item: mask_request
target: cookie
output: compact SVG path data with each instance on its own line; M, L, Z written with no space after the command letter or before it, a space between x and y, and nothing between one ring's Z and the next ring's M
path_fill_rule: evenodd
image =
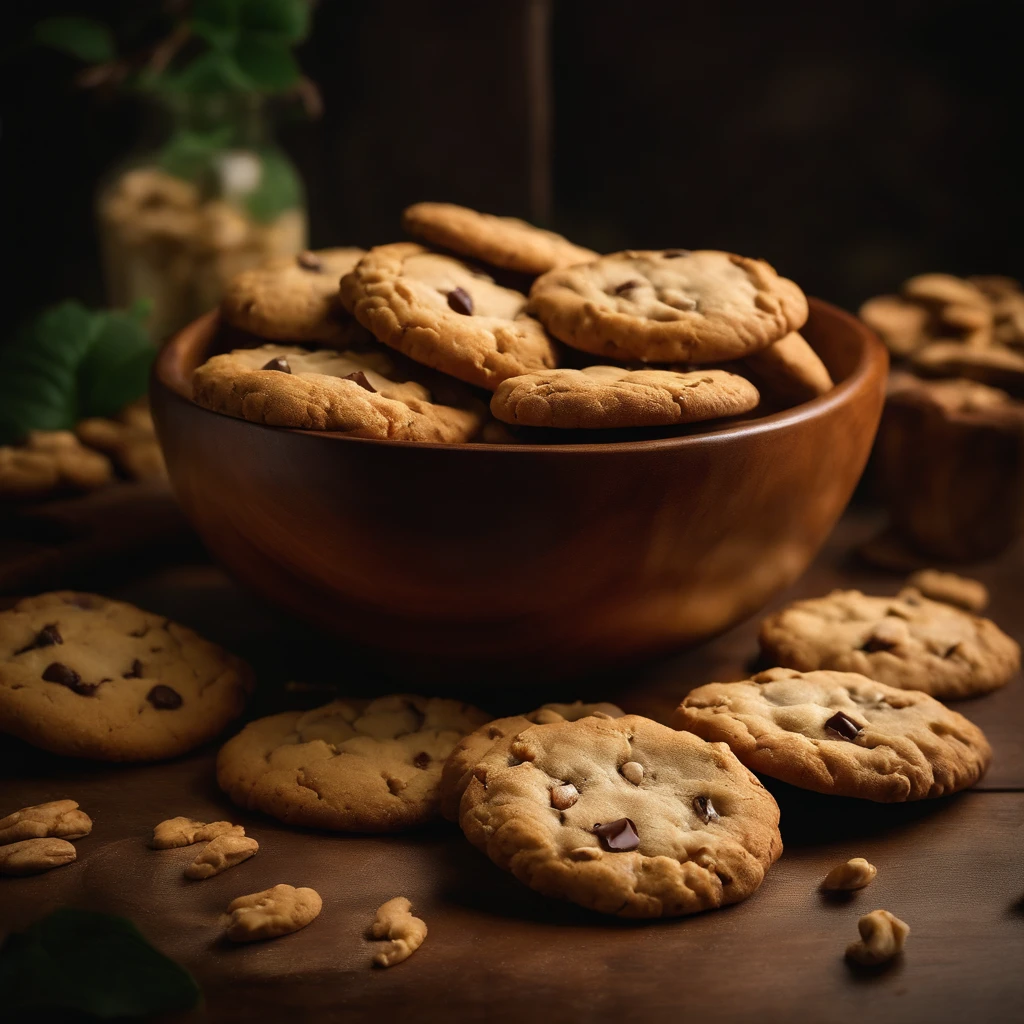
M130 605L95 595L63 591L25 599L0 614L0 730L57 754L113 761L141 761L170 757L186 752L218 734L226 724L240 714L252 684L251 670L240 660L181 625Z
M627 251L601 257L590 263L550 272L537 279L530 292L530 309L558 339L578 349L618 360L663 363L690 362L704 363L739 358L762 349L803 326L809 313L806 298L795 283L779 276L768 263L718 251L665 250L661 251Z
M536 227L520 219L484 214L465 207L447 203L421 202L408 207L403 213L402 225L410 234L429 243L501 268L534 275L539 275L553 269L593 260L599 254L574 244L556 233Z
M924 306L897 295L881 295L865 301L859 309L859 317L875 331L892 354L899 357L907 356L929 342L927 331L931 316Z
M338 301L338 282L340 277L350 271L364 254L364 250L357 248L333 248L275 260L262 267L244 271L233 278L227 286L221 304L221 314L229 324L269 340L300 342L338 343L350 341L356 332L352 320Z
M759 384L782 400L795 403L809 401L832 390L834 383L827 368L814 350L798 332L792 332L770 346L748 356L744 362Z
M75 428L76 435L83 444L110 457L120 472L130 480L141 481L166 479L167 471L147 401L143 400L127 407L116 419L90 418L80 421Z
M224 921L226 937L232 941L239 942L260 941L292 933L309 925L322 911L322 898L313 888L279 884L266 890L237 898L228 905Z
M418 826L437 816L442 765L460 738L487 721L488 716L476 708L450 700L398 695L371 700L338 700L308 712L286 712L252 722L222 748L217 761L218 784L238 806L267 813L287 823L340 831L387 832Z
M46 837L28 839L0 846L0 876L22 876L41 873L74 862L77 855L75 847L64 839Z
M678 732L637 715L614 719L587 717L576 721L531 726L483 756L462 799L460 824L467 837L497 864L543 895L568 900L600 912L634 918L679 916L739 902L755 891L783 848L778 828L779 810L773 798L723 744L710 744L690 733Z
M929 345L914 354L913 366L916 371L926 376L959 377L971 379L1008 392L1015 397L1024 397L1024 353L1008 347L993 345L983 348L977 348L950 341L941 341Z
M434 253L414 243L398 243L373 248L341 282L341 301L378 340L417 361L470 384L493 391L503 379L557 366L557 350L539 322L526 314L526 296L495 284L489 277L452 258Z
M795 602L761 623L760 642L764 654L781 666L806 671L826 669L861 673L879 682L904 689L922 691L940 699L964 698L985 693L1004 685L1020 667L1020 647L992 622L944 603L934 602L909 587L895 597L872 597L855 590L835 591L824 597Z
M428 387L407 376L417 368L379 346L365 351L306 350L272 344L251 349L241 349L211 358L193 373L193 399L204 408L269 426L338 432L353 437L411 441L456 443L468 440L479 429L483 416L478 404L450 382L430 382L465 406L461 408L439 403Z
M889 803L940 797L966 788L977 782L991 761L991 749L980 728L925 693L888 686L858 673L835 671L800 672L776 667L743 682L707 684L692 691L677 709L672 724L710 740L725 742L748 768L799 787L822 793Z
M461 798L471 779L473 770L482 757L497 743L512 739L516 734L534 724L548 724L560 721L574 721L590 716L622 717L623 711L612 703L584 703L578 701L572 704L551 703L526 714L497 719L489 722L464 737L453 749L444 764L440 784L440 808L443 816L454 823L458 821Z
M421 946L428 932L425 922L411 913L411 901L405 897L394 897L378 908L375 918L367 932L367 938L374 940L387 940L381 950L374 955L373 962L375 966L387 968L404 961Z
M1024 415L1024 406L1016 402L1005 391L965 378L926 380L907 373L892 373L887 393L891 396L910 396L937 406L948 415L979 413L1002 410L995 415L1012 414L1011 410L1016 409L1019 415Z
M30 431L22 446L0 446L0 497L27 500L37 500L69 492L86 492L95 490L111 482L114 477L113 465L106 456L83 446L72 432L66 431Z
M593 366L582 370L562 369L535 372L503 381L494 393L490 406L493 416L510 424L573 429L623 428L682 424L738 415L753 409L759 402L758 389L743 377L721 370L704 370L689 372L653 369L632 370L613 366Z
M932 600L956 606L979 615L987 607L989 598L987 588L979 581L935 569L920 569L907 578L906 585L917 590L926 597Z
M79 806L76 801L64 799L26 807L12 813L0 820L0 846L29 839L44 838L78 839L88 835L92 829L92 820Z

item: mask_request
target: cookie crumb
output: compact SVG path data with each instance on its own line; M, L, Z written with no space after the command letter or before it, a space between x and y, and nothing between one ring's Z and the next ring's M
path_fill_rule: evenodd
M200 880L212 877L248 859L258 852L259 846L256 840L232 832L222 834L213 839L186 868L184 873L186 878Z
M0 846L0 876L20 876L41 873L74 862L76 858L76 851L74 846L66 840L57 838L33 838Z
M857 925L862 939L853 943L846 949L846 957L864 966L873 966L888 962L901 953L911 929L907 924L886 910L878 909L860 918Z
M87 836L92 831L92 820L79 806L76 801L66 799L26 807L14 812L0 820L0 846L31 839L46 838L77 839Z
M320 895L311 888L297 888L288 884L278 884L266 890L237 898L228 907L224 922L226 937L235 942L252 942L277 937L297 931L311 923L321 913L322 903Z
M180 816L159 823L154 829L150 846L154 849L167 849L187 846L202 842L209 842L223 835L245 836L244 827L225 821L216 821L209 824Z
M856 857L838 865L829 872L822 883L822 888L827 891L850 891L864 888L873 881L877 874L877 868L864 858Z
M980 613L987 607L989 599L987 588L979 581L948 572L932 569L922 569L909 576L905 585L917 589L927 598L955 606L974 613Z
M427 927L424 921L411 914L411 903L406 897L396 897L384 903L377 911L375 919L367 933L367 938L375 940L389 940L381 951L374 956L373 965L381 967L389 967L404 961L421 946L427 935Z

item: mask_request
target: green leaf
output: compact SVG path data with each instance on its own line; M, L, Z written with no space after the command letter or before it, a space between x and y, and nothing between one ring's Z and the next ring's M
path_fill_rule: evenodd
M247 76L240 69L233 53L217 49L210 49L196 57L176 73L166 73L158 78L154 84L160 89L191 94L213 94L252 89L251 84Z
M218 129L205 132L182 129L174 133L159 152L158 161L161 168L170 174L188 181L196 181L204 174L209 173L214 156L230 144L234 133L230 124Z
M238 66L254 87L261 91L269 92L289 89L300 81L302 72L287 42L273 36L253 33L242 33L233 52Z
M191 974L151 946L130 920L112 915L62 907L21 933L9 936L0 952L0 991L4 992L5 1007L74 1010L106 1019L186 1011L197 1005L201 994Z
M194 0L190 25L193 32L214 47L229 51L235 44L238 34L241 0Z
M135 309L127 312L111 312L102 314L91 346L80 364L78 374L78 403L82 416L113 417L128 404L147 392L150 371L157 351L149 340L145 327L146 311Z
M279 37L282 42L294 44L303 40L308 35L310 18L310 6L308 0L240 0L239 23L243 33L255 32Z
M34 38L37 43L70 55L90 64L104 63L113 59L117 53L112 33L104 24L88 17L62 16L42 20L34 27Z
M254 219L264 223L270 222L286 210L301 207L303 200L303 191L301 182L293 166L284 155L273 150L260 151L261 169L260 179L255 189L245 197L244 201L248 211Z

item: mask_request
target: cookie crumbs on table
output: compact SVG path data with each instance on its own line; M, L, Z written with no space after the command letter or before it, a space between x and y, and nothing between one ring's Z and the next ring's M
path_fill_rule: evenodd
M421 946L428 933L426 922L411 914L411 902L405 897L394 897L378 908L375 918L367 933L367 939L387 941L383 948L373 956L374 966L386 968L404 961Z
M247 860L258 852L260 846L255 839L226 832L214 838L185 869L184 873L186 878L194 880L203 880L214 876Z
M233 824L227 821L217 821L210 823L205 823L181 816L170 819L164 820L154 827L150 847L154 849L169 849L187 846L202 842L209 842L225 835L245 836L244 826Z
M48 837L28 839L0 846L0 876L21 876L41 873L74 862L77 855L75 847L65 839Z
M228 905L224 921L225 935L231 940L238 943L267 940L295 932L309 925L321 913L322 901L320 896L313 888L303 887L297 888L289 884L278 884L266 890L237 898Z
M826 876L822 883L822 889L826 891L854 891L865 887L873 881L877 874L877 868L864 858L856 857L836 866Z
M879 909L861 917L858 922L858 928L861 938L847 947L846 954L847 958L863 966L875 966L888 962L901 954L910 932L910 927L903 921L886 910Z
M90 834L93 824L90 816L80 809L76 801L65 799L23 808L0 819L0 845L37 838L79 839Z

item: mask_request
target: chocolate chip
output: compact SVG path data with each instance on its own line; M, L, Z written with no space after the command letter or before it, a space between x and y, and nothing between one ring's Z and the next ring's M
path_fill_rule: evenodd
M620 295L641 286L641 282L633 280L631 280L619 285L615 289L615 294Z
M663 258L670 259L684 257L691 254L691 250L681 249L670 249L663 252Z
M296 257L296 261L299 267L303 269L317 272L321 272L324 270L322 261L316 254L310 251L305 251L300 253Z
M558 810L563 811L574 805L579 800L579 792L573 784L569 783L564 783L550 788L550 797L551 805Z
M604 841L608 849L617 852L622 852L634 850L639 846L640 840L634 824L630 818L623 818L607 823L596 823L592 831Z
M355 371L342 378L353 381L366 390L372 393L377 393L376 390L367 378L363 371Z
M141 661L138 659L134 659L132 663L130 671L124 674L122 678L142 678L143 674L143 667Z
M431 762L431 756L426 752L421 751L414 756L413 761L414 766L421 769L425 769Z
M710 797L704 796L698 796L693 799L692 804L695 812L703 823L707 824L713 821L718 820L720 816L714 806Z
M961 643L957 642L946 649L943 653L942 657L945 659L952 657L961 647Z
M57 624L48 624L41 629L31 643L13 653L19 655L28 651L47 647L64 643L63 639L59 631Z
M42 675L44 681L53 682L67 687L80 695L87 696L94 694L98 684L84 683L78 673L63 663L53 662L45 669Z
M877 636L873 634L865 640L860 649L865 652L872 653L883 651L892 651L897 645L897 643L886 638Z
M447 298L449 307L456 312L465 315L472 315L474 310L474 305L471 297L462 287L457 287L448 293Z
M147 693L146 698L154 708L161 710L173 710L178 708L183 704L183 699L177 691L165 684L157 684Z
M282 357L275 357L266 363L261 369L265 370L281 372L288 374L292 372L289 364L286 358Z
M853 741L862 730L860 726L840 710L830 718L826 721L825 726L826 730L833 732L842 738Z

